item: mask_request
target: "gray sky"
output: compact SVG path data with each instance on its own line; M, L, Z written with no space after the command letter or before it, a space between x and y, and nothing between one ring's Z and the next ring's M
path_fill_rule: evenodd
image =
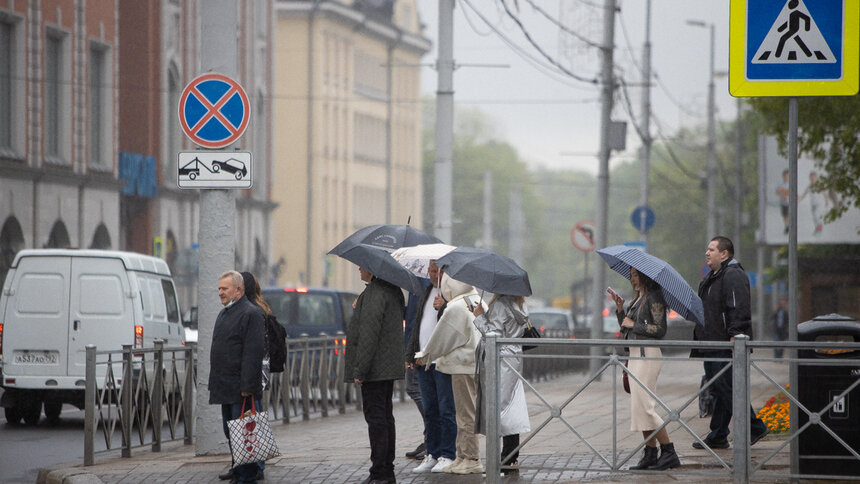
M459 67L454 74L455 103L460 107L477 107L494 120L498 138L510 142L532 166L575 169L597 173L600 117L598 86L577 81L552 68L535 66L535 62L516 54L469 5L474 6L492 26L542 65L550 65L528 41L497 0L458 0L455 8L454 57ZM671 136L682 126L706 125L710 50L708 28L686 25L686 19L701 20L715 23L715 71L728 70L729 2L714 0L652 0L651 19L652 71L658 77L651 92L652 108L652 137ZM532 6L537 5L555 19L564 18L567 27L598 45L602 40L603 0L518 0L519 12L514 9L514 0L506 2L539 46L549 55L577 75L591 79L599 75L599 55L596 49L562 31ZM640 69L645 30L645 0L618 0L620 14L616 17L615 38L615 69L629 84L627 92L637 124L641 116L642 78ZM436 62L438 1L418 0L419 16L426 26L425 35L434 42L434 50L425 57L425 62ZM717 118L731 120L736 116L736 100L729 95L727 75L715 79ZM627 150L614 159L629 158L641 144L624 105L623 96L618 96L612 119L628 121ZM437 71L427 66L422 71L422 94L433 95L437 85ZM509 64L509 68L480 67L475 64Z

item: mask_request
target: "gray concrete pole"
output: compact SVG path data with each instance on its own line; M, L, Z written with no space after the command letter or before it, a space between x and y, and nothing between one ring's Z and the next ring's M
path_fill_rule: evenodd
M454 0L439 0L439 28L437 70L436 125L436 135L434 203L434 235L446 243L452 243L452 193L453 171L453 139L454 105L453 74L455 66L453 55L453 22Z
M233 190L200 190L199 242L199 273L198 296L199 318L198 349L198 368L195 455L224 454L227 450L222 427L220 406L210 405L208 383L210 364L210 351L215 320L222 307L217 292L217 285L220 274L233 268L235 257L235 199ZM200 8L201 22L200 54L202 72L217 72L236 80L238 72L238 4L231 0L207 0L205 8Z
M489 250L493 250L493 222L492 217L493 213L492 209L493 191L493 182L492 171L486 170L484 174L483 212L483 223L482 246Z
M643 67L643 86L641 132L642 136L641 159L640 206L648 206L649 200L649 182L650 158L652 141L650 133L650 119L651 111L650 92L651 70L651 44L650 40L651 20L651 0L647 0L646 5L645 36L642 59ZM647 249L647 231L640 231L640 240L646 243ZM639 227L644 227L646 215L642 210Z
M715 158L715 117L714 54L715 42L714 25L710 23L710 77L708 87L708 120L707 129L708 133L706 171L707 203L707 212L706 245L716 234L716 217L715 194L716 163Z
M602 50L601 95L601 133L599 154L598 193L596 204L596 227L595 246L598 250L607 246L608 232L608 217L609 165L610 152L609 139L614 86L615 82L613 70L614 36L614 29L616 6L616 0L605 0L604 25ZM606 266L598 253L594 252L595 268L591 332L591 339L603 338L602 311L606 298L605 294ZM590 346L589 370L592 375L601 367L601 362L597 358L602 352L604 348Z

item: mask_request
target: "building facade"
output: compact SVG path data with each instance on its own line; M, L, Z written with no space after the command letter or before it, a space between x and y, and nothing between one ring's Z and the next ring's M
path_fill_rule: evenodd
M423 37L415 1L275 1L273 104L274 148L276 159L272 174L272 200L280 205L273 217L273 259L279 263L279 284L325 285L345 289L357 289L360 284L354 265L325 253L353 231L370 224L388 223L422 225L420 62L432 45Z
M164 257L176 279L183 308L196 305L196 254L199 211L199 191L178 189L178 151L196 149L179 128L178 109L180 95L187 83L202 73L199 54L202 26L199 12L204 0L163 0L141 1L105 0L10 0L0 5L0 282L18 250L36 247L71 247L127 250ZM272 280L270 216L276 205L271 202L272 76L271 57L273 0L237 0L238 81L248 93L252 117L244 135L227 149L252 151L254 166L253 189L236 191L236 268L254 271L263 282Z
M121 247L119 194L120 190L118 154L118 92L112 88L118 76L119 57L118 0L93 2L51 0L34 1L11 0L0 6L0 280L4 279L16 251L25 248L70 247L116 249Z

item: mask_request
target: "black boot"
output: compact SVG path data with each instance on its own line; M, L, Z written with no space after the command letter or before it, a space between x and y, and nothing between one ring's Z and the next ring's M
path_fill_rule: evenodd
M655 447L647 446L647 444L644 448L644 455L636 466L632 466L628 469L633 470L641 470L648 469L652 466L656 464L658 460L657 457L658 454L656 445Z
M660 444L660 455L655 464L648 468L651 470L663 470L680 466L680 461L672 443L665 444Z

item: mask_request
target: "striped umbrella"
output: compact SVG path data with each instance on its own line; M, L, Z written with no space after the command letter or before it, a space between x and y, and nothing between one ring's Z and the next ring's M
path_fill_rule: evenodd
M606 263L616 272L629 279L631 267L650 278L662 287L664 298L670 308L675 310L684 318L704 325L704 312L702 302L696 293L678 272L668 263L639 249L620 245L616 245L597 250Z

